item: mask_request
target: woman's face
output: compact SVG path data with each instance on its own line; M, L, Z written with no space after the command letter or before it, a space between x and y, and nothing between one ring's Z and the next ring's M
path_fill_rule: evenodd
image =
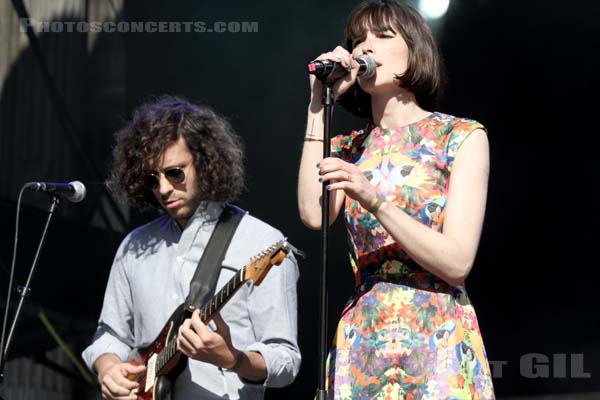
M369 94L384 93L397 93L401 91L398 80L393 76L402 74L408 69L409 49L402 35L391 30L380 32L373 32L369 30L365 38L362 42L355 43L352 53L354 57L364 54L370 55L375 61L377 67L375 75L368 79L357 78L362 89Z

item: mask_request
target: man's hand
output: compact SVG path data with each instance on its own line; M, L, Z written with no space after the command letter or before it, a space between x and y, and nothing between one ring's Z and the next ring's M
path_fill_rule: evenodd
M212 331L201 320L198 309L196 309L190 318L185 320L179 329L178 342L178 349L190 358L212 364L222 368L230 369L235 365L239 351L234 348L231 342L229 327L218 313L212 318L216 325L216 330Z
M136 365L122 362L115 354L104 354L99 357L95 363L96 370L98 373L98 381L101 386L102 398L110 400L133 400L137 399L137 390L140 384L127 379L127 375L134 375L142 373L145 369L145 365Z

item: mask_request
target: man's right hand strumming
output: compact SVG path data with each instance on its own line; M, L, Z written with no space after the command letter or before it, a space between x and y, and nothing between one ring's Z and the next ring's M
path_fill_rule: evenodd
M130 375L136 375L142 372L147 368L143 365L135 365L124 362L114 354L104 354L99 357L95 363L95 368L98 374L98 381L100 385L103 399L112 400L134 400L138 398L136 394L139 383L126 379Z

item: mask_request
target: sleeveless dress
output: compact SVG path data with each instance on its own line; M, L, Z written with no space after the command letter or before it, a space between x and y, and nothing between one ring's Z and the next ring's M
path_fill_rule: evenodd
M347 195L344 214L350 249L350 260L356 281L355 291L342 313L328 360L328 398L337 400L376 399L494 399L490 370L475 313L463 286L451 286L412 261L371 214ZM332 141L332 154L356 165L385 198L415 219L437 231L442 229L450 174L456 152L471 132L483 126L477 122L436 112L413 124L393 129L374 128L371 132L360 131L335 137Z

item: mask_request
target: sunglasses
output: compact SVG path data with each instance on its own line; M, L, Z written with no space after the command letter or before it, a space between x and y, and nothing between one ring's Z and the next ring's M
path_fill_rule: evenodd
M178 184L182 183L185 179L185 173L183 168L177 167L167 169L162 173L168 181L172 184ZM145 180L145 187L151 190L153 190L159 187L160 181L159 177L160 173L150 173Z

